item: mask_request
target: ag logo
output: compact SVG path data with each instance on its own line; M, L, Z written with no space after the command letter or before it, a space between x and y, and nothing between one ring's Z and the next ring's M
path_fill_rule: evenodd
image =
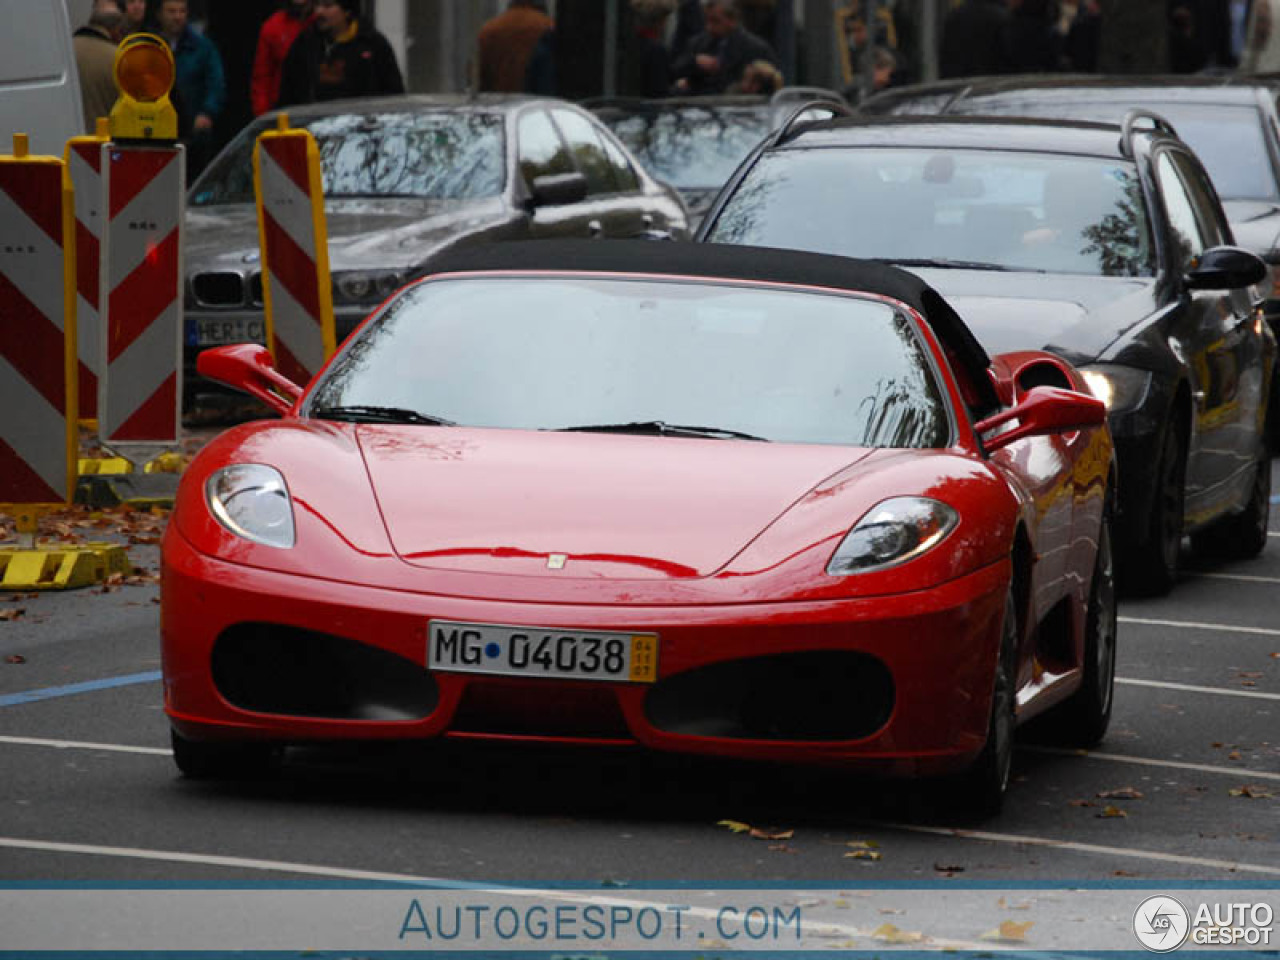
M1160 953L1173 951L1183 944L1189 931L1190 916L1180 902L1169 896L1160 895L1151 897L1141 903L1135 912L1133 920L1134 932L1141 944L1150 951Z

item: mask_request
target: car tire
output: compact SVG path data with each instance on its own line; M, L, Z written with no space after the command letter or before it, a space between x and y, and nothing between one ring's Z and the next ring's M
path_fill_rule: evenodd
M1259 555L1267 546L1271 493L1271 460L1264 449L1257 461L1249 499L1243 511L1217 521L1209 527L1192 535L1192 546L1197 554L1222 559L1250 559Z
M1156 477L1156 489L1141 541L1128 545L1122 570L1124 585L1130 592L1144 596L1159 596L1168 593L1176 582L1184 524L1186 467L1187 454L1183 431L1172 419L1164 431Z
M1099 543L1089 593L1082 666L1083 678L1081 687L1046 717L1054 741L1077 748L1092 747L1102 740L1109 725L1113 707L1117 630L1117 595L1111 533L1110 508L1104 512L1099 535Z
M171 730L171 743L174 762L183 776L189 779L217 779L240 780L262 779L277 773L283 760L283 748L272 744L215 743L190 740Z
M987 819L1000 813L1010 777L1016 721L1016 653L1019 635L1016 598L1011 584L1006 600L1001 629L1001 642L996 664L987 739L982 751L969 769L960 776L955 796L959 803L960 811L966 818Z

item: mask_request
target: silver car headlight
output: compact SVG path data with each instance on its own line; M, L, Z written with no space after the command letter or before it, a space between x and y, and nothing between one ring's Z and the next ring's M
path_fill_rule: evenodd
M403 275L394 271L378 271L345 271L334 274L333 279L335 298L338 302L350 304L367 304L380 302L403 285L405 279Z
M274 468L259 464L239 464L220 469L209 477L205 485L205 495L210 511L222 526L235 535L249 541L280 548L292 548L296 539L291 499L283 476Z
M847 576L882 569L904 563L928 551L946 538L959 522L959 514L947 504L926 497L899 497L883 501L871 509L847 534L829 561L826 572L833 576Z
M1151 374L1146 371L1130 367L1106 365L1099 365L1080 370L1093 395L1104 402L1109 413L1134 409L1140 405L1146 397L1151 380Z

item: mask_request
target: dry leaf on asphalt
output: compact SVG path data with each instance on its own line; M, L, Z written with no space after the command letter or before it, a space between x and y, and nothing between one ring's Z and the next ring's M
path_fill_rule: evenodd
M27 662L24 656L14 654L16 655L10 655L5 658L5 663L15 665L25 664Z
M1126 811L1113 805L1107 805L1101 812L1095 815L1097 818L1124 818L1128 816Z
M1024 942L1028 931L1034 924L1034 920L1021 923L1005 920L998 927L981 935L981 939L988 940L1011 941Z
M934 869L935 871L947 873L953 873L964 872L965 868L963 865L953 865L938 863L934 863Z
M1228 760L1234 760L1238 761L1243 759L1241 752L1237 750L1233 750L1227 757Z
M1076 807L1093 807L1098 806L1093 801L1084 799L1074 799L1069 801L1069 805Z
M1112 875L1118 877L1136 877L1140 874L1120 869L1112 871Z
M0 621L15 621L21 618L25 613L25 608L18 607L0 610Z
M1144 795L1139 791L1131 786L1117 789L1103 791L1096 794L1097 798L1108 799L1141 799Z
M742 833L752 831L750 825L739 821L728 820L717 821L716 825L725 827L734 833Z
M749 833L751 837L764 840L779 841L791 839L794 835L794 830L774 831L769 831L757 828L750 828Z
M875 850L879 848L879 844L875 841L848 841L845 845L851 849L860 850Z
M886 923L874 931L872 935L875 939L885 942L899 944L924 942L925 938L924 933L904 931L892 924Z
M848 852L844 854L844 858L849 858L873 861L878 861L882 859L882 854L874 850L859 849Z
M1262 787L1254 785L1245 785L1244 787L1229 790L1229 795L1233 797L1240 797L1252 799L1259 799L1270 798L1274 795Z

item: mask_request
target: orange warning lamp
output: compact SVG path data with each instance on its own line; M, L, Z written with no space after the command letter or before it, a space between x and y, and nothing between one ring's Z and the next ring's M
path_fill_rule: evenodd
M145 140L176 141L178 133L177 114L169 98L176 72L172 52L164 40L152 34L142 33L128 36L117 49L114 67L114 77L120 96L110 114L110 132L114 140Z

